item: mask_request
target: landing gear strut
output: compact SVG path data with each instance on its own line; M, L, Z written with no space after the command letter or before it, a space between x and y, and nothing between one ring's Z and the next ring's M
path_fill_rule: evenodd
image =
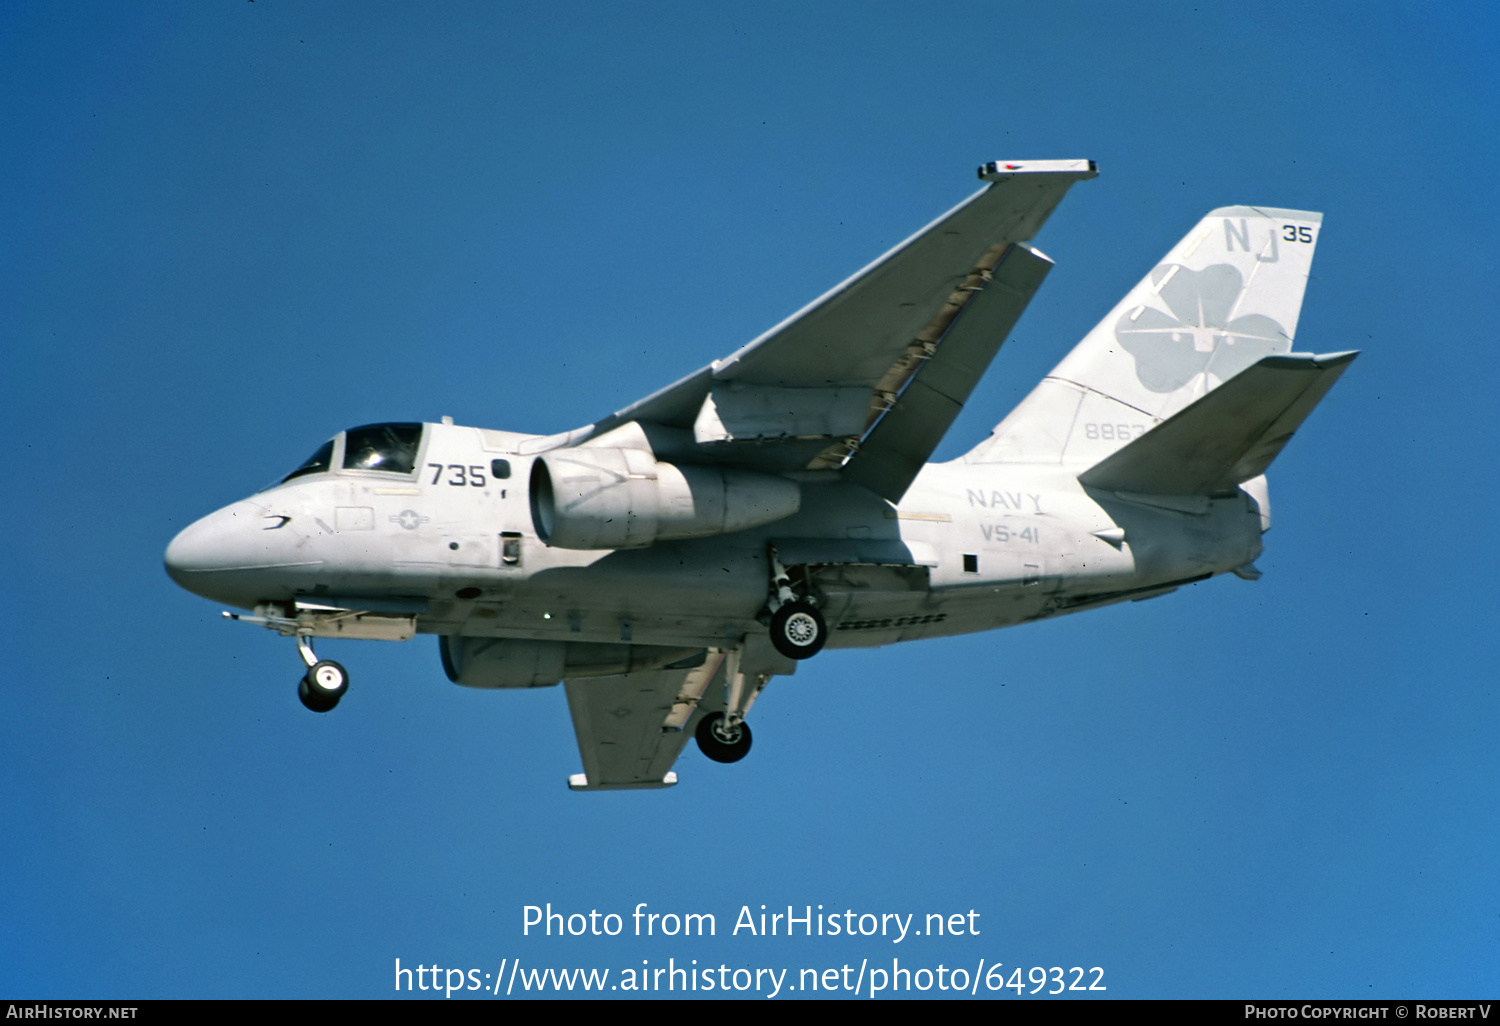
M809 599L799 598L792 589L789 574L780 561L775 545L770 543L768 551L773 577L768 607L771 611L770 636L773 645L782 655L795 660L807 659L821 651L828 638L828 628L821 614Z
M333 709L348 689L349 679L348 673L342 665L332 660L319 660L313 651L309 638L304 635L297 635L297 642L300 655L309 668L299 683L298 696L304 706L313 712L324 713Z
M724 680L724 710L709 713L700 719L694 732L699 748L706 757L719 763L732 763L743 759L751 749L752 735L745 718L754 702L771 678L772 673L742 670L742 661L747 645L745 639L741 639L739 645L725 653L721 669L715 666L714 675L722 672Z

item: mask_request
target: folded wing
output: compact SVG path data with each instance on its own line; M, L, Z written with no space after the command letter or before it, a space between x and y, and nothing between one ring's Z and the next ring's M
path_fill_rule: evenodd
M937 444L1051 265L1047 259L1026 246L1074 182L1097 174L1090 160L997 162L979 169L987 186L830 291L733 354L587 428L548 440L546 446L577 445L634 421L641 425L655 447L675 449L675 457L777 472L850 469L852 476L888 499L897 499Z

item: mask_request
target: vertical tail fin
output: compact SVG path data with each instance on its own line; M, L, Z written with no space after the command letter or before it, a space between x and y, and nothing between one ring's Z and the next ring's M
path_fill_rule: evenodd
M988 439L964 457L967 462L1011 462L1092 465L1266 357L1290 353L1322 216L1318 213L1242 206L1221 208L1210 213L1111 311L997 428Z

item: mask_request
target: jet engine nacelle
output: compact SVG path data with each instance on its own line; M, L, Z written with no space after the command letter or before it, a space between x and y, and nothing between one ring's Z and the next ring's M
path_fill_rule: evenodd
M657 461L651 453L643 450L580 447L543 454L534 461L530 481L530 500L535 531L544 544L567 549L623 549L648 547L657 541L721 535L767 524L795 514L800 506L800 485L782 476L733 469L677 465Z
M629 674L658 668L702 656L703 649L623 644L572 642L457 636L441 636L439 640L444 670L451 681L464 686L486 689L553 686L563 679Z

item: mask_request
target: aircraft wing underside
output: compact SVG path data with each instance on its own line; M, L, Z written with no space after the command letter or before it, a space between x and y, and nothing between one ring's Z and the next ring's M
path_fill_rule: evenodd
M569 785L573 790L608 790L670 787L677 779L671 769L704 713L722 707L722 687L724 680L724 652L710 648L703 665L682 669L662 669L615 676L567 680L564 686L585 771L570 778Z
M862 270L735 353L586 428L538 441L536 451L583 443L634 421L641 425L659 455L774 472L848 469L855 479L888 499L898 499L940 440L1050 268L1050 260L1026 246L1074 182L1097 174L1089 160L1005 162L980 168L988 185Z

